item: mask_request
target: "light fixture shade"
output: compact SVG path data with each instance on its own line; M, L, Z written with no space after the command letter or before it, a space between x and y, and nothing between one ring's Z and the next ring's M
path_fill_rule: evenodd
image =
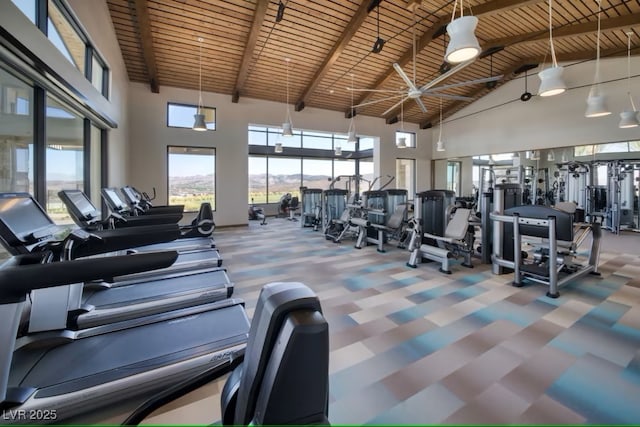
M192 128L193 130L200 131L206 131L207 127L205 123L205 115L200 113L194 115L194 124Z
M335 149L335 155L338 156L342 156L342 148L340 146L336 146Z
M436 144L436 151L441 152L445 151L444 141L443 143L443 141L439 139Z
M348 133L348 137L347 142L350 143L357 143L356 132L355 130L350 130Z
M563 163L567 163L568 161L568 157L565 150L563 150L561 158L561 162Z
M405 148L407 147L406 142L406 137L400 137L399 139L398 137L397 145L396 143L397 148Z
M283 127L282 136L285 137L293 137L292 124L291 122L284 122L282 126Z
M589 118L606 116L611 114L611 111L607 108L605 96L599 93L598 89L594 85L591 90L587 99L587 108L585 113L585 117Z
M620 117L619 128L631 128L638 127L640 124L637 117L637 112L632 110L628 110L620 113Z
M283 151L283 146L281 142L276 142L274 149L274 152L277 153L282 153Z
M445 53L445 59L449 64L454 64L466 61L474 58L478 56L480 52L480 47L477 39L475 35L475 29L479 20L474 16L467 15L456 18L448 24L446 29L449 36L450 40Z
M555 66L543 70L538 73L541 82L539 90L539 96L544 97L552 96L560 94L566 91L567 87L562 77L564 68L560 66Z
M555 152L552 150L548 152L547 157L547 161L552 162L556 161L555 160Z

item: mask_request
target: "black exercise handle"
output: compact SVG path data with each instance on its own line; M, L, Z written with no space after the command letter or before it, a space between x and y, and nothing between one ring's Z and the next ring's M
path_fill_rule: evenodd
M32 290L112 277L168 267L174 263L178 256L176 250L150 253L105 257L41 264L35 263L32 255L24 256L20 255L15 257L0 270L0 304L22 301L26 294ZM27 264L19 264L22 258Z
M131 228L100 230L90 232L101 240L89 239L88 241L78 244L74 248L73 258L99 254L109 252L129 249L134 247L167 242L172 241L180 237L180 227L176 224L162 224L164 225L144 226Z

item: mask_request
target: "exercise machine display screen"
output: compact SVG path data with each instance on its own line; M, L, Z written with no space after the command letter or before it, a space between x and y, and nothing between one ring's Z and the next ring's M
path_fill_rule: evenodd
M104 189L104 191L105 195L109 198L114 206L120 209L124 207L124 203L116 192L112 189Z
M14 194L12 195L3 195L0 199L0 219L11 232L20 240L26 240L26 237L32 234L35 238L38 234L38 230L44 229L55 225L35 201L29 195Z
M85 219L89 219L94 217L95 208L82 192L78 191L68 191L67 195L69 199L77 209L80 213L81 216Z

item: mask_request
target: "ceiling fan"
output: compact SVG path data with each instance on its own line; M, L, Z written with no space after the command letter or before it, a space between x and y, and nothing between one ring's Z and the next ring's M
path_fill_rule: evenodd
M437 97L443 99L466 101L473 101L471 97L442 93L442 91L453 88L498 81L504 76L499 75L456 83L437 86L442 82L475 62L475 59L459 63L446 72L422 86L418 87L416 83L416 53L415 30L415 9L413 10L414 23L412 32L413 54L413 80L410 79L398 63L392 64L395 70L406 84L407 88L400 90L384 90L347 88L347 90L361 92L373 92L395 94L384 98L362 103L352 107L354 108L361 107L385 101L396 98L400 98L399 101L382 113L382 115L386 115L409 99L413 99L417 104L422 112L426 113L427 109L420 97L424 96Z

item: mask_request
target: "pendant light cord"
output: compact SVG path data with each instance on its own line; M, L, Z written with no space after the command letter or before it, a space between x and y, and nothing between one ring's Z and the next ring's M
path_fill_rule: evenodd
M442 139L442 98L439 98L439 117L440 121L439 132L439 136L438 141L441 141Z
M350 119L350 123L348 132L350 132L355 129L354 118L354 113L355 115L354 109L353 90L352 90L350 91L351 99L351 104ZM355 74L351 73L351 88L353 89L354 87L354 75Z
M203 40L201 37L198 39L199 43L199 97L198 110L198 114L202 114L202 52L202 44Z
M632 109L635 113L637 110L631 94L631 87L630 83L631 73L631 57L630 53L631 49L631 38L632 32L628 32L627 34L628 38L628 43L627 66L628 72L627 77L627 81L628 95L631 103Z
M601 26L601 0L597 0L598 5L597 28L597 34L596 57L596 69L594 79L594 84L600 84L600 48Z
M291 124L291 118L289 102L289 64L290 60L289 58L285 58L286 66L286 94L287 114L287 122Z
M458 0L455 0L454 3L452 14L451 21L455 20L455 16L457 8ZM463 17L464 15L464 9L463 0L460 0L460 17Z
M554 46L553 44L552 31L552 4L553 0L549 0L549 29L550 45L553 64L553 67L558 67L557 63Z

